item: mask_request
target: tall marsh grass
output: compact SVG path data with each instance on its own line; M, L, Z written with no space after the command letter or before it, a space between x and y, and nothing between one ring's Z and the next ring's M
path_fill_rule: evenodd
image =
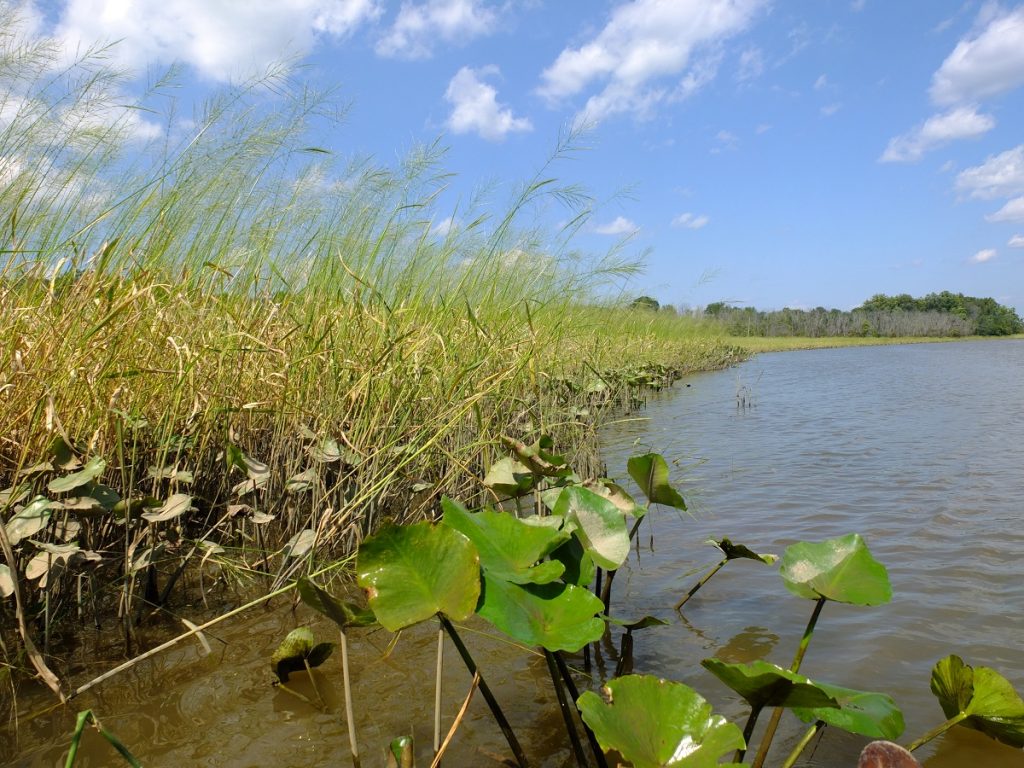
M77 546L100 555L59 578L28 579L25 565L42 551L27 538L13 553L26 612L51 618L82 604L81 576L130 623L136 598L163 605L186 560L226 550L252 568L279 576L304 566L301 554L348 552L380 518L429 515L441 493L467 494L501 450L500 439L550 433L574 460L597 470L595 437L603 406L645 377L727 365L737 352L682 318L615 307L606 301L639 266L616 251L594 259L573 251L572 235L589 220L589 199L577 189L554 182L552 166L579 138L566 135L537 175L517 187L501 209L470 203L452 214L439 204L450 180L440 145L417 148L395 168L364 158L340 159L309 138L338 123L327 96L297 86L283 71L223 93L186 121L168 99L174 79L156 82L138 104L124 107L126 82L95 50L68 64L48 42L29 39L9 6L0 20L0 470L0 489L31 488L28 498L13 491L0 501L7 520L35 493L60 501L47 484L94 456L106 460L105 471L86 490L109 486L125 503L77 518L72 504L56 508L34 541L66 543L69 518ZM189 496L188 512L167 521L145 521L129 502L158 505L177 492ZM556 232L540 226L555 206L566 208L570 223ZM312 531L300 549L294 537Z

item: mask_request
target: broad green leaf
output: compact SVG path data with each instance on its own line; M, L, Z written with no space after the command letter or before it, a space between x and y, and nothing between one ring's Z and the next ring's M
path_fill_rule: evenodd
M603 688L607 702L591 690L583 693L577 701L582 718L594 733L602 749L617 751L636 768L706 768L719 765L720 758L730 751L746 747L740 729L720 716L712 714L712 707L695 691L686 685L645 675L629 675L609 681Z
M880 693L860 691L818 682L819 687L838 702L839 708L806 708L800 707L794 708L794 713L805 722L812 723L820 719L831 726L853 733L875 739L896 739L904 732L904 721L902 713L890 696Z
M602 601L585 588L559 583L539 585L519 585L491 577L485 573L483 591L477 613L510 637L529 645L538 645L552 651L561 650L575 652L588 643L597 641L604 633L605 623L597 616L604 608Z
M722 551L728 560L739 559L749 559L761 562L768 565L772 565L779 559L777 555L771 554L759 554L740 544L735 544L728 538L723 538L719 540L710 539L706 542Z
M630 475L641 489L651 504L661 504L686 511L686 505L681 495L669 483L669 468L664 458L660 454L651 453L630 458L627 463L627 469Z
M839 602L866 606L884 604L891 600L892 592L886 568L873 558L859 534L850 534L818 543L799 542L788 547L783 554L780 575L789 590L800 597L817 600L822 597Z
M473 614L480 595L480 564L476 548L465 535L448 526L422 522L402 527L388 525L362 543L358 549L356 569L358 584L367 591L370 606L381 625L390 631L395 631L427 619L440 612L459 622Z
M556 560L540 561L569 538L571 534L558 528L528 524L508 513L487 510L471 513L455 501L445 497L442 501L444 523L461 532L473 542L480 556L480 564L485 572L497 578L519 584L542 584L551 582L562 576L566 566Z
M339 600L307 578L303 577L297 580L297 590L303 602L332 620L343 630L353 627L364 627L371 626L377 623L373 612L367 609L363 609L353 603Z
M102 507L106 510L114 510L116 506L121 500L120 495L110 487L97 483L88 489L88 495L97 500Z
M606 478L599 478L598 480L588 481L583 484L585 488L609 500L622 512L638 519L643 517L647 512L646 508L637 504L631 495L615 482Z
M0 492L0 511L4 511L8 508L19 503L27 498L31 492L32 488L30 483L23 483L6 489Z
M9 567L4 564L0 564L0 597L5 598L11 596L14 592L14 582Z
M33 535L45 528L49 521L53 505L48 499L42 496L38 496L6 522L6 533L12 546L18 544L21 540Z
M666 626L671 623L653 616L648 615L637 620L630 622L610 617L605 617L606 622L620 626L628 631L633 631L658 626Z
M630 541L624 515L612 502L580 486L569 486L563 489L555 508L555 514L575 522L577 527L575 532L597 565L609 570L615 570L624 562L629 553Z
M308 553L313 547L316 541L316 531L312 529L303 529L297 533L287 542L282 551L283 557L286 559L292 557L301 557ZM258 513L254 513L254 522L259 522L255 518Z
M143 518L151 523L165 522L178 517L186 512L195 509L192 505L192 496L185 494L172 494L160 508L153 512L147 512L142 514Z
M300 627L289 633L272 655L271 660L271 667L281 683L287 683L290 673L303 670L308 665L311 669L319 666L332 654L334 643L324 643L316 644L312 631L306 627Z
M534 488L535 478L527 466L512 458L504 458L492 464L483 481L483 485L501 496L517 497L527 494Z
M767 706L784 707L838 707L838 701L820 686L806 677L765 661L758 660L748 664L730 664L715 658L703 659L701 664L756 709Z
M963 716L960 724L982 732L994 739L1019 749L1024 747L1024 703L1011 684L995 670L988 667L972 667L964 663L960 656L950 655L937 663L933 669L931 680L931 690L937 697L947 718Z
M515 452L520 462L527 466L530 471L535 474L550 477L562 477L572 472L563 456L554 454L553 450L554 444L551 436L543 435L532 445L527 445L523 442L506 437L501 440Z
M319 475L315 469L309 468L291 477L286 481L285 488L286 492L294 494L304 492L319 486Z
M65 493L91 482L102 475L106 467L106 461L100 457L92 457L79 471L50 481L47 487L53 493Z
M590 585L596 575L596 566L590 552L586 550L578 538L574 536L552 553L551 558L560 562L564 565L564 572L561 579L566 583L584 587Z

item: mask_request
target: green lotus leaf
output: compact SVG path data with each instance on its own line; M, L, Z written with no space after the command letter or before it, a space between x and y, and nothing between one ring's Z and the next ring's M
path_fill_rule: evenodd
M52 513L53 504L45 496L37 496L6 522L6 532L11 545L14 546L24 539L35 534L46 527Z
M609 500L622 512L638 519L643 517L647 512L646 508L636 503L633 497L614 481L606 478L599 478L598 480L588 481L583 484L585 488Z
M937 662L933 669L931 679L931 689L938 699L947 718L962 717L960 724L979 731L998 741L1016 748L1024 748L1024 703L1010 682L993 669L986 667L970 667L959 656L951 655Z
M474 612L480 595L480 565L477 550L465 535L448 526L422 522L400 527L389 524L363 542L358 549L356 569L358 585L367 591L370 606L381 625L390 631L395 631L427 619L440 612L457 621L464 620Z
M562 581L569 584L585 587L591 584L596 573L596 566L590 552L586 550L578 538L574 536L552 553L551 558L562 563L564 567Z
M772 565L779 559L777 555L771 554L760 554L753 551L743 545L734 543L728 538L723 538L719 540L710 539L706 542L722 551L727 560L740 559L748 559L758 561L768 565Z
M306 669L307 664L311 669L320 666L332 653L335 644L327 642L316 644L312 631L307 627L299 627L289 633L272 655L271 660L271 667L281 683L287 683L290 673Z
M102 475L106 467L106 461L100 457L93 457L78 471L68 475L51 480L47 487L53 493L62 493L71 491L93 481Z
M831 726L853 733L871 738L892 740L898 738L904 732L904 721L902 713L890 696L880 693L860 691L818 682L819 687L838 702L839 707L810 708L796 707L793 712L804 722L812 723L820 720Z
M555 508L555 514L575 523L577 527L575 533L598 566L611 570L617 569L625 560L629 553L630 541L624 515L612 502L580 486L568 486L562 490Z
M740 663L730 664L715 658L707 658L700 663L726 685L736 692L754 708L762 708L766 706L816 708L839 707L837 700L819 685L802 675L761 660L755 661L748 665Z
M541 646L552 651L562 650L575 652L588 643L601 639L606 625L597 615L605 608L600 599L585 588L560 583L519 585L489 576L485 572L483 592L477 613L510 637L529 645Z
M519 497L531 492L535 484L535 477L526 465L512 458L504 458L492 464L483 481L483 485L501 496L512 497Z
M549 583L561 577L565 569L564 564L556 560L540 561L568 539L571 534L562 528L525 523L511 514L486 509L472 514L460 504L446 497L442 501L444 523L462 533L473 542L480 556L480 564L484 572L503 580L519 584L540 584Z
M669 484L669 468L664 458L660 454L651 453L630 458L627 463L628 472L652 504L661 504L686 511L686 507L683 497Z
M816 600L822 597L839 602L866 606L883 604L891 601L892 591L886 568L873 558L859 534L850 534L818 543L798 542L788 547L783 554L780 574L787 588L797 596Z
M584 692L577 701L583 720L594 733L602 749L617 751L636 768L703 768L719 765L720 758L728 752L746 747L740 729L720 716L712 714L712 708L695 690L681 683L672 682L645 675L631 675L610 680L603 689L608 701L591 691Z
M307 578L302 576L297 582L297 590L303 602L310 607L331 619L343 630L355 627L365 627L375 625L377 621L375 616L371 610L362 608L353 603L339 600Z

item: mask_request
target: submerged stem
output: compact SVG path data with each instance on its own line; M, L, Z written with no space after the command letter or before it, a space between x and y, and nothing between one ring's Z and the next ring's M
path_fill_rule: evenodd
M559 652L555 652L554 657L569 695L574 702L579 699L579 692L572 678L570 669ZM603 751L598 742L595 735L588 725L581 718L581 722L589 742L596 761L599 768L609 768Z
M443 661L444 641L444 630L442 626L438 628L435 691L434 714L434 734L433 749L435 757L439 754L441 735L441 713Z
M696 592L728 562L728 558L725 558L716 565L690 589L686 595L675 604L674 609L678 611Z
M941 735L948 730L968 717L967 713L961 712L955 716L929 731L906 747L908 751L912 752L919 748L928 742Z
M790 753L780 768L792 768L802 752L818 732L824 728L826 724L823 721L819 720L812 725Z
M577 765L581 768L586 768L587 763L579 737L566 697L559 675L553 653L544 648L544 655L568 736L570 741Z
M352 699L350 675L346 634L342 628L340 632L340 644L343 673L343 681L346 717L351 752L355 768L359 768L360 764L358 751Z
M762 706L752 706L752 707L743 731L743 739L745 744L749 746L750 740L752 736L759 716L763 708ZM746 746L736 750L733 760L734 763L741 763L746 753Z
M528 762L520 744L501 708L483 677L479 677L479 688L487 703L496 721L503 733L511 749L520 768L528 768ZM479 671L475 662L450 621L444 615L439 613L438 617L443 628L451 639L471 675L478 675Z

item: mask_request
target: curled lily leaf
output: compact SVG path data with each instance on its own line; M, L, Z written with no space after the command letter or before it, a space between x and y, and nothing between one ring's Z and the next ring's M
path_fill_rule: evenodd
M289 633L272 655L271 660L271 666L279 681L283 683L287 682L291 673L305 669L307 665L311 668L319 667L332 653L335 644L328 642L317 644L311 630L306 627L300 627Z

